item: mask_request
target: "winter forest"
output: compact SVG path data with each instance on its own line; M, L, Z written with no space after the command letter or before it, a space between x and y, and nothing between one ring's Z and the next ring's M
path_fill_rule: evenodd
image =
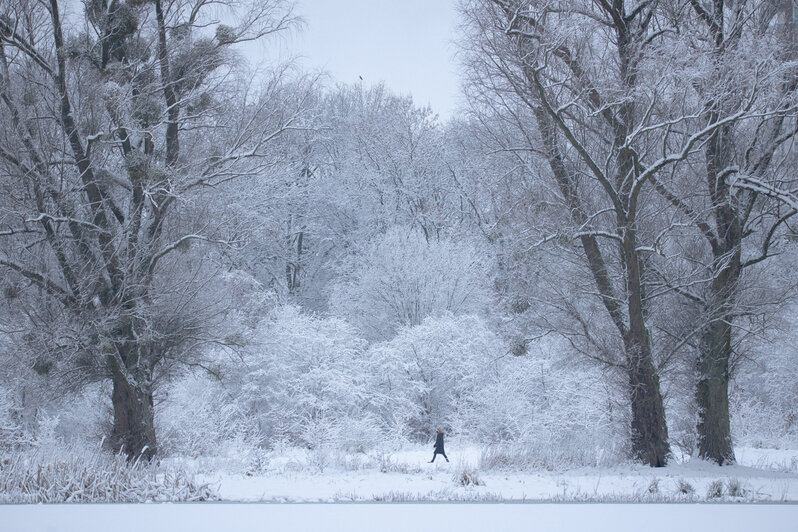
M346 84L291 60L254 61L251 54L307 30L300 5L287 0L0 0L0 502L236 500L634 500L798 500L798 1L785 0L459 0L455 60L461 85L460 105L450 118L375 79ZM445 433L447 454L429 464L438 427ZM579 484L570 472L618 482ZM329 492L313 486L330 477ZM366 490L346 481L365 478Z

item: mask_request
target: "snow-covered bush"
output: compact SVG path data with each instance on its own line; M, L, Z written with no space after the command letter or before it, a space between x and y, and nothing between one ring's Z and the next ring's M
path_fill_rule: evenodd
M369 244L364 251L351 258L342 277L333 288L329 308L353 324L371 340L386 340L402 327L419 325L428 316L440 316L447 313L458 314L481 314L491 302L490 290L491 268L489 262L477 248L467 242L452 240L444 237L427 239L421 231L399 226L395 226Z
M468 426L470 438L488 446L482 457L482 467L508 468L533 467L552 469L585 465L603 465L623 460L626 417L618 403L619 393L608 385L604 375L587 361L570 354L562 343L553 340L536 343L524 356L505 356L498 365L496 375L472 397L472 408L465 412L461 425Z
M14 352L9 336L0 332L0 385L0 453L11 451L30 445L34 437L31 425L28 421L24 401L27 384L23 378L24 366ZM4 324L0 323L0 328Z
M420 325L403 329L390 341L374 346L369 353L371 364L378 373L381 395L391 397L392 401L382 414L402 425L406 436L416 440L427 440L438 426L459 432L469 429L459 423L465 415L460 411L469 409L474 397L489 382L496 370L496 360L506 353L506 346L487 326L481 318L472 315L458 316L447 315L439 317L430 316Z
M483 467L533 467L556 468L566 466L607 464L622 459L624 452L624 429L627 418L617 404L617 394L607 384L600 370L583 359L572 357L564 344L553 341L540 342L522 356L513 355L509 346L478 316L429 317L419 326L402 329L393 340L374 346L369 352L372 367L379 372L381 394L393 398L385 413L389 419L401 423L406 437L418 441L428 440L438 425L466 440L485 445L489 448L483 457Z
M110 386L100 383L84 386L74 390L64 386L64 379L48 375L39 375L35 368L27 367L23 364L0 364L0 373L4 378L0 385L0 450L23 451L34 447L38 448L61 445L65 442L95 445L108 431L105 423L110 420Z
M366 343L349 324L337 318L326 319L304 314L297 307L285 306L274 310L258 332L250 353L245 356L243 372L236 378L238 391L236 399L267 440L305 446L315 449L328 445L343 445L354 448L370 448L378 437L376 422L369 414L368 369L364 355Z
M795 449L798 445L798 379L798 372L793 368L782 366L780 373L770 371L767 375L757 370L738 375L730 389L730 408L732 437L735 445L757 447Z
M249 450L256 448L259 443L259 434L256 427L251 423L240 405L236 403L224 385L209 375L199 373L187 375L169 387L169 393L158 407L156 414L156 421L160 436L159 445L160 452L167 456L227 456L245 453Z
M103 382L88 385L76 392L70 393L47 409L40 409L39 416L44 422L39 424L46 426L48 417L52 418L54 425L49 439L57 442L65 442L69 444L94 446L111 432L112 418L112 407L110 399L111 382ZM45 434L40 434L39 439L48 439Z
M18 407L15 403L11 390L0 384L0 452L12 450L28 442L29 438L22 424Z
M750 342L748 357L739 361L730 388L730 408L732 437L734 444L739 446L770 447L790 449L798 448L798 366L795 362L795 349L798 344L798 304L787 308L778 328L769 335Z
M471 486L483 486L485 485L484 481L480 478L479 471L471 465L462 466L462 469L454 474L453 478L456 484L466 487Z

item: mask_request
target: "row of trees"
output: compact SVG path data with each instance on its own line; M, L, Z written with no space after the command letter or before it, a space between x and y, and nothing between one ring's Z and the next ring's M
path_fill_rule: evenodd
M755 295L745 290L748 272L779 251L778 240L796 212L793 141L796 133L795 7L792 2L602 1L581 2L489 0L463 3L469 34L467 44L473 112L483 118L498 148L514 153L544 189L539 206L553 221L536 226L540 245L552 240L576 240L590 284L582 289L598 298L615 333L612 349L604 350L580 308L564 308L584 327L579 335L591 352L626 371L632 412L633 451L638 458L654 466L664 465L670 450L656 357L657 345L673 351L690 346L695 352L699 455L723 464L734 461L729 425L728 388L735 325L761 310L754 306ZM693 319L686 323L663 323L657 306L684 307Z
M253 76L235 51L237 44L290 30L299 23L290 4L281 1L211 4L203 0L90 1L81 12L64 13L57 2L12 1L0 7L0 267L4 301L0 350L21 355L21 366L78 388L93 381L111 381L112 443L133 456L157 453L155 402L179 372L197 367L245 393L233 402L258 421L258 431L309 445L337 419L355 419L357 407L374 406L373 419L410 411L407 434L418 436L442 420L464 431L507 413L488 398L521 402L534 411L543 403L512 367L535 371L536 339L556 333L582 358L558 357L576 375L599 368L624 381L632 454L652 467L666 464L670 451L662 379L693 395L699 455L722 464L734 462L729 417L729 380L750 336L760 335L791 292L789 271L772 283L773 256L789 251L798 200L795 195L796 76L795 5L791 1L613 0L463 0L462 53L468 109L449 124L382 87L326 87L289 64ZM499 349L446 337L453 323L494 339ZM327 322L285 310L267 319L274 304L288 301L331 317ZM490 366L477 360L481 351L512 377L468 379ZM377 408L389 396L403 397L408 408ZM438 355L454 372L427 367ZM332 397L333 410L319 409L320 396ZM558 380L571 383L560 366Z

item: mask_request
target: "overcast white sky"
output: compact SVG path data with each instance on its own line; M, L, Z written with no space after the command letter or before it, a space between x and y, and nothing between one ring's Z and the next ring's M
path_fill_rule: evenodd
M306 29L286 42L289 51L294 54L304 56L303 64L311 68L324 68L337 80L344 82L358 82L361 75L365 87L383 81L390 90L403 94L410 93L418 105L430 104L443 120L451 116L459 96L457 66L454 57L455 48L453 43L457 21L456 0L298 0L298 12L306 21Z

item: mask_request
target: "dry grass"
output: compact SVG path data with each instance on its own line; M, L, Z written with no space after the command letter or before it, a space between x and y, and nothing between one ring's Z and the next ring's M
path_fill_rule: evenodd
M162 470L155 464L128 461L124 456L112 455L98 451L91 453L47 453L36 451L5 458L0 469L0 503L62 503L204 501L218 498L209 485L197 483L190 475L179 469Z

